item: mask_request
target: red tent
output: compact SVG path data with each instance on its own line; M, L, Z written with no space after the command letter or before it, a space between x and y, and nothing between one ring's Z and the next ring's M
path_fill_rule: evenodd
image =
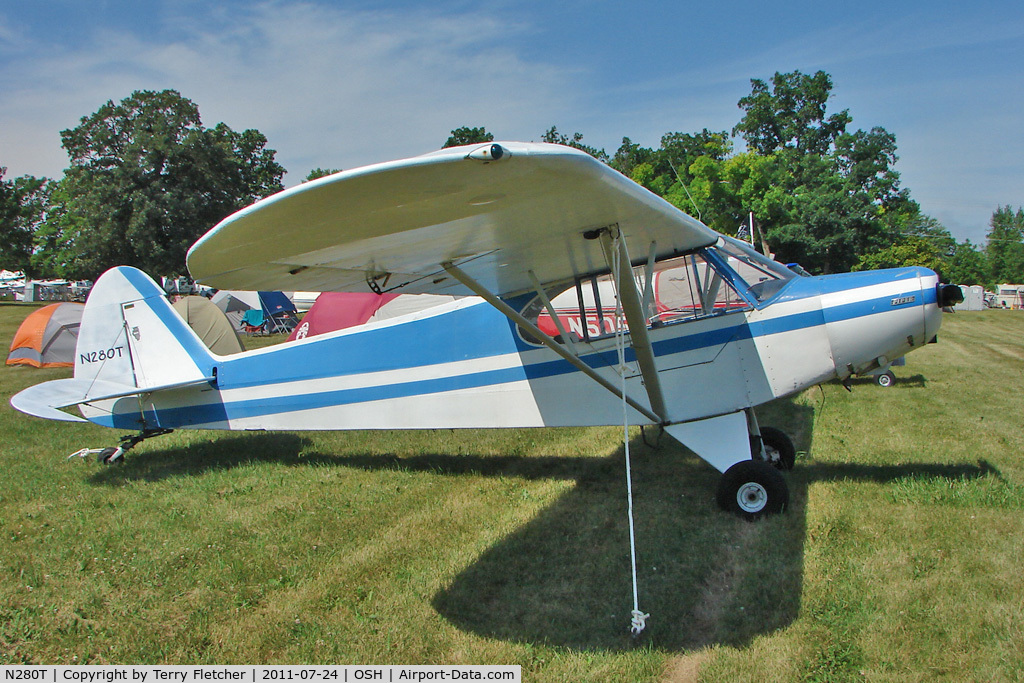
M318 296L315 302L299 324L290 334L288 341L355 326L367 322L380 307L398 297L398 294L344 293L324 292Z

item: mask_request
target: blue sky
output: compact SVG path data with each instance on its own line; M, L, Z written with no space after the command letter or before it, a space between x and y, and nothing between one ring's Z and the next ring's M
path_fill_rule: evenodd
M68 163L58 135L110 99L119 100L138 89L174 88L198 104L206 126L223 121L234 129L256 128L265 134L293 185L315 167L346 168L428 152L441 146L453 127L484 126L500 139L536 140L553 124L566 134L579 131L587 143L614 152L623 137L656 148L663 133L731 130L742 116L736 102L750 91L750 78L769 79L775 71L827 71L835 83L829 111L850 110L853 129L882 126L896 136L903 184L927 213L943 222L957 238L983 242L992 212L1000 205L1024 206L1024 6L1019 2L874 1L854 3L717 1L713 2L517 2L510 0L392 2L131 0L0 0L0 165L8 168L6 178L27 174L59 177Z

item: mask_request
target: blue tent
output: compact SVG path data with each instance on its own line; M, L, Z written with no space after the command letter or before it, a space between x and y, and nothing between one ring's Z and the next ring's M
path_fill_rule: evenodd
M221 291L213 296L213 301L227 316L237 330L244 330L246 325L252 326L257 317L251 317L243 323L243 316L246 311L252 310L261 313L263 320L262 331L269 333L281 332L288 333L297 325L296 307L281 291L262 291L258 292L244 291Z

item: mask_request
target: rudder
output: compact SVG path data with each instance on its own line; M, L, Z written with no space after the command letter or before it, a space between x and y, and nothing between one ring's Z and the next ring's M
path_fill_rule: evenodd
M76 354L74 375L76 380L97 380L142 388L158 387L200 380L211 375L213 364L212 355L183 319L174 311L161 288L143 272L134 268L123 266L110 269L98 279L91 292L82 318Z

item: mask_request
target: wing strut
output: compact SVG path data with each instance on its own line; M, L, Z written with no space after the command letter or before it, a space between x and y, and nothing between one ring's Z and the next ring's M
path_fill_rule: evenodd
M612 256L616 249L618 253L618 272L612 273L617 282L617 290L629 331L631 344L634 350L652 409L660 417L659 422L668 422L668 412L647 327L647 318L638 292L625 242L616 226L601 232L601 239L609 265L614 263Z
M556 327L561 338L574 356L578 357L579 355L572 338L566 330L561 319L558 315L538 278L536 276L532 269L528 274L535 289L543 304L548 312L549 316Z
M664 419L625 394L610 381L605 378L579 358L538 328L535 324L528 320L452 263L443 263L442 266L447 273L505 315L515 323L530 331L539 341L617 397L626 401L628 405L655 423L662 423Z

